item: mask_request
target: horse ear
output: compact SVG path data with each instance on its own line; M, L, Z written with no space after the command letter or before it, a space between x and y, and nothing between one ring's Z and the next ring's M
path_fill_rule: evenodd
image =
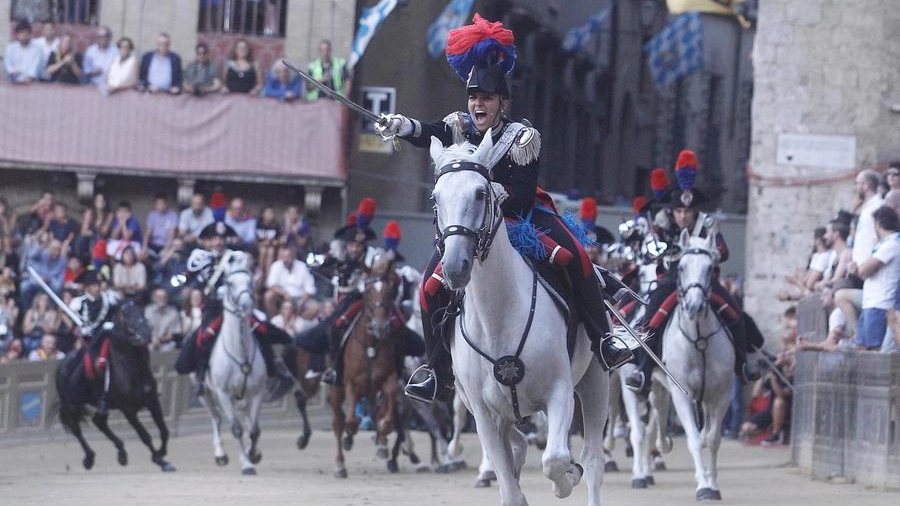
M444 149L443 145L439 139L435 136L431 136L430 154L433 161L436 165L438 163L440 158L443 153Z
M489 154L493 147L492 130L493 129L489 129L484 135L482 140L478 147L474 152L474 156L476 160L486 160Z

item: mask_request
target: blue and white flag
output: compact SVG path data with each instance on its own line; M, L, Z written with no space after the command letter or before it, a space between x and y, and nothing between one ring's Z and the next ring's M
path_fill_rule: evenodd
M347 64L348 69L352 69L362 56L368 44L381 24L397 5L398 0L381 0L379 3L372 7L362 9L358 29L353 42L351 52Z
M704 65L704 41L701 14L697 12L690 12L678 16L672 21L658 34L645 45L644 50L648 55L648 65L657 86L662 87L669 85L684 77L702 69Z
M427 36L427 40L428 50L432 58L438 58L446 49L448 31L461 27L469 18L475 0L451 0L439 16L428 29Z
M609 15L610 8L606 8L589 17L584 25L578 26L573 28L568 31L562 43L562 47L565 52L569 54L580 52L590 39L601 27Z

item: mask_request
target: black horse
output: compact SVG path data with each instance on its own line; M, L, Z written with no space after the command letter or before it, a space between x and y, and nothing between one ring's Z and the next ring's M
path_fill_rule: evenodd
M163 416L156 383L151 370L147 345L150 340L150 327L143 315L143 309L132 301L126 301L116 309L113 318L113 328L106 334L110 342L109 361L109 408L120 410L137 432L141 440L151 451L152 461L164 471L175 471L175 467L165 460L169 435ZM87 470L93 467L95 454L82 434L81 424L88 416L87 404L96 406L97 393L102 387L104 373L97 373L97 379L90 379L85 373L83 354L88 350L84 347L62 360L57 370L56 383L59 400L60 421L79 441L85 453L83 464ZM118 452L118 463L125 466L128 460L123 442L109 428L107 415L94 411L92 418L94 425L113 442ZM154 448L151 436L139 420L137 414L146 406L160 432L161 444L158 450Z

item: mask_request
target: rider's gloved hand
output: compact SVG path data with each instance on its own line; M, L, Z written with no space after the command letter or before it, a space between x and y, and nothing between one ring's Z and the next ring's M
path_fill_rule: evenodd
M375 132L384 140L389 140L397 136L405 136L413 133L413 126L409 118L399 114L382 114L382 119L375 123L374 128Z

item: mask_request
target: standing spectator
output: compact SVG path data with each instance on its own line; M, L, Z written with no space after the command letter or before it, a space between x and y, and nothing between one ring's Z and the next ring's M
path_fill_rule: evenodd
M144 235L140 258L144 260L149 257L154 259L158 258L161 251L169 245L175 236L178 220L178 216L176 212L169 208L167 197L161 193L157 193L154 197L154 208L148 214L146 220L146 232Z
M278 260L271 265L265 283L266 291L264 297L264 303L267 314L272 315L276 313L281 302L286 298L292 299L295 303L299 303L316 294L315 281L306 264L296 259L296 254L293 247L285 245L278 249Z
M70 84L81 84L81 79L83 74L82 65L82 56L76 52L71 35L66 34L61 37L58 49L52 53L48 59L46 73L49 81Z
M223 79L225 86L222 91L226 93L239 93L258 94L263 86L263 76L258 63L254 59L251 46L246 39L240 38L235 42L223 69Z
M242 244L245 249L253 245L256 240L256 235L257 221L247 208L244 199L235 196L231 201L224 220L225 224L233 228Z
M147 276L145 264L137 261L137 256L134 249L130 246L126 246L121 254L121 260L114 265L112 276L113 287L119 292L120 298L125 298L133 300L141 303L144 299L147 283Z
M108 205L105 195L101 192L96 192L93 197L91 206L85 208L82 217L81 228L79 236L76 242L75 253L86 263L90 260L93 247L95 242L101 239L106 239L109 234L113 218L113 214Z
M890 188L884 198L885 204L890 206L900 215L900 162L893 162L886 172L886 179Z
M48 224L48 230L52 237L62 242L63 246L64 252L68 251L70 246L73 242L79 229L78 224L73 221L68 215L68 207L63 203L59 202L54 205L54 210L53 215Z
M163 32L158 35L156 51L146 53L142 58L140 68L138 89L142 91L156 92L175 94L180 94L183 80L182 73L182 65L180 56L170 50L171 43L169 35Z
M88 81L102 90L106 88L106 79L107 73L112 63L119 54L118 48L111 43L112 39L112 33L108 26L101 26L96 33L97 41L86 49L84 56L84 76Z
M267 76L265 86L261 94L262 96L272 98L279 99L287 102L294 101L302 95L302 84L301 79L287 68L282 61L278 61L274 66L269 76Z
M165 351L175 349L177 340L182 334L182 324L180 315L178 310L169 304L168 295L165 289L158 287L152 291L151 302L145 309L144 316L150 325L152 338L150 346L150 350Z
M277 248L281 241L281 226L276 219L274 210L272 206L267 205L263 207L256 224L256 245L258 253L258 262L262 273L263 279L266 275L269 267L275 259Z
M32 30L30 23L24 20L18 22L15 26L15 41L9 43L6 48L3 60L7 77L14 83L21 84L27 84L39 79L46 63L42 47L31 42Z
M112 221L107 250L108 255L112 256L118 260L126 247L130 247L136 252L140 252L143 242L142 232L139 221L132 214L132 210L130 202L126 201L122 201L118 204L115 215Z
M219 78L219 71L216 65L210 60L209 53L209 49L206 43L201 42L196 45L195 51L196 59L187 66L184 73L184 86L185 92L198 96L218 91L221 89L222 84Z
M332 48L330 40L322 40L318 45L319 58L314 60L309 64L308 71L309 75L313 78L344 96L348 96L351 88L351 77L344 59L332 56L331 51ZM307 95L307 100L312 101L322 98L330 98L320 94L317 88L310 86Z
M212 211L206 204L205 196L201 193L195 192L192 197L190 206L179 213L178 234L184 240L186 247L192 247L197 244L199 235L204 228L215 222Z
M134 53L134 43L129 37L121 37L117 43L118 54L113 60L107 72L105 94L111 94L120 91L134 88L138 80L138 65L137 58Z
M857 344L862 348L869 350L878 350L882 346L887 328L887 310L894 309L900 276L900 237L897 232L900 228L900 221L896 212L889 206L881 206L872 213L876 235L879 240L870 257L861 264L851 263L849 267L851 272L856 271L863 280L861 311L857 328Z
M60 39L57 34L57 27L54 22L49 20L42 23L41 32L43 36L34 39L33 43L37 45L42 49L43 55L43 61L45 65L49 61L50 55L58 49L60 44Z
M29 353L39 346L42 336L48 333L56 333L61 323L61 317L59 311L50 304L49 296L46 293L38 292L33 299L32 305L28 308L23 316L22 326L23 340L25 347L25 351Z
M17 217L15 211L11 209L6 198L0 196L0 239L4 239L4 245L11 244L13 233Z
M63 287L66 262L65 258L62 254L62 243L55 239L50 239L45 248L37 245L27 259L28 263L51 289L56 293L60 293ZM27 275L22 278L20 286L20 307L31 307L33 298L42 288Z
M56 335L49 333L45 333L41 338L39 347L31 351L28 356L29 361L62 360L66 354L59 350L57 346L57 340Z

